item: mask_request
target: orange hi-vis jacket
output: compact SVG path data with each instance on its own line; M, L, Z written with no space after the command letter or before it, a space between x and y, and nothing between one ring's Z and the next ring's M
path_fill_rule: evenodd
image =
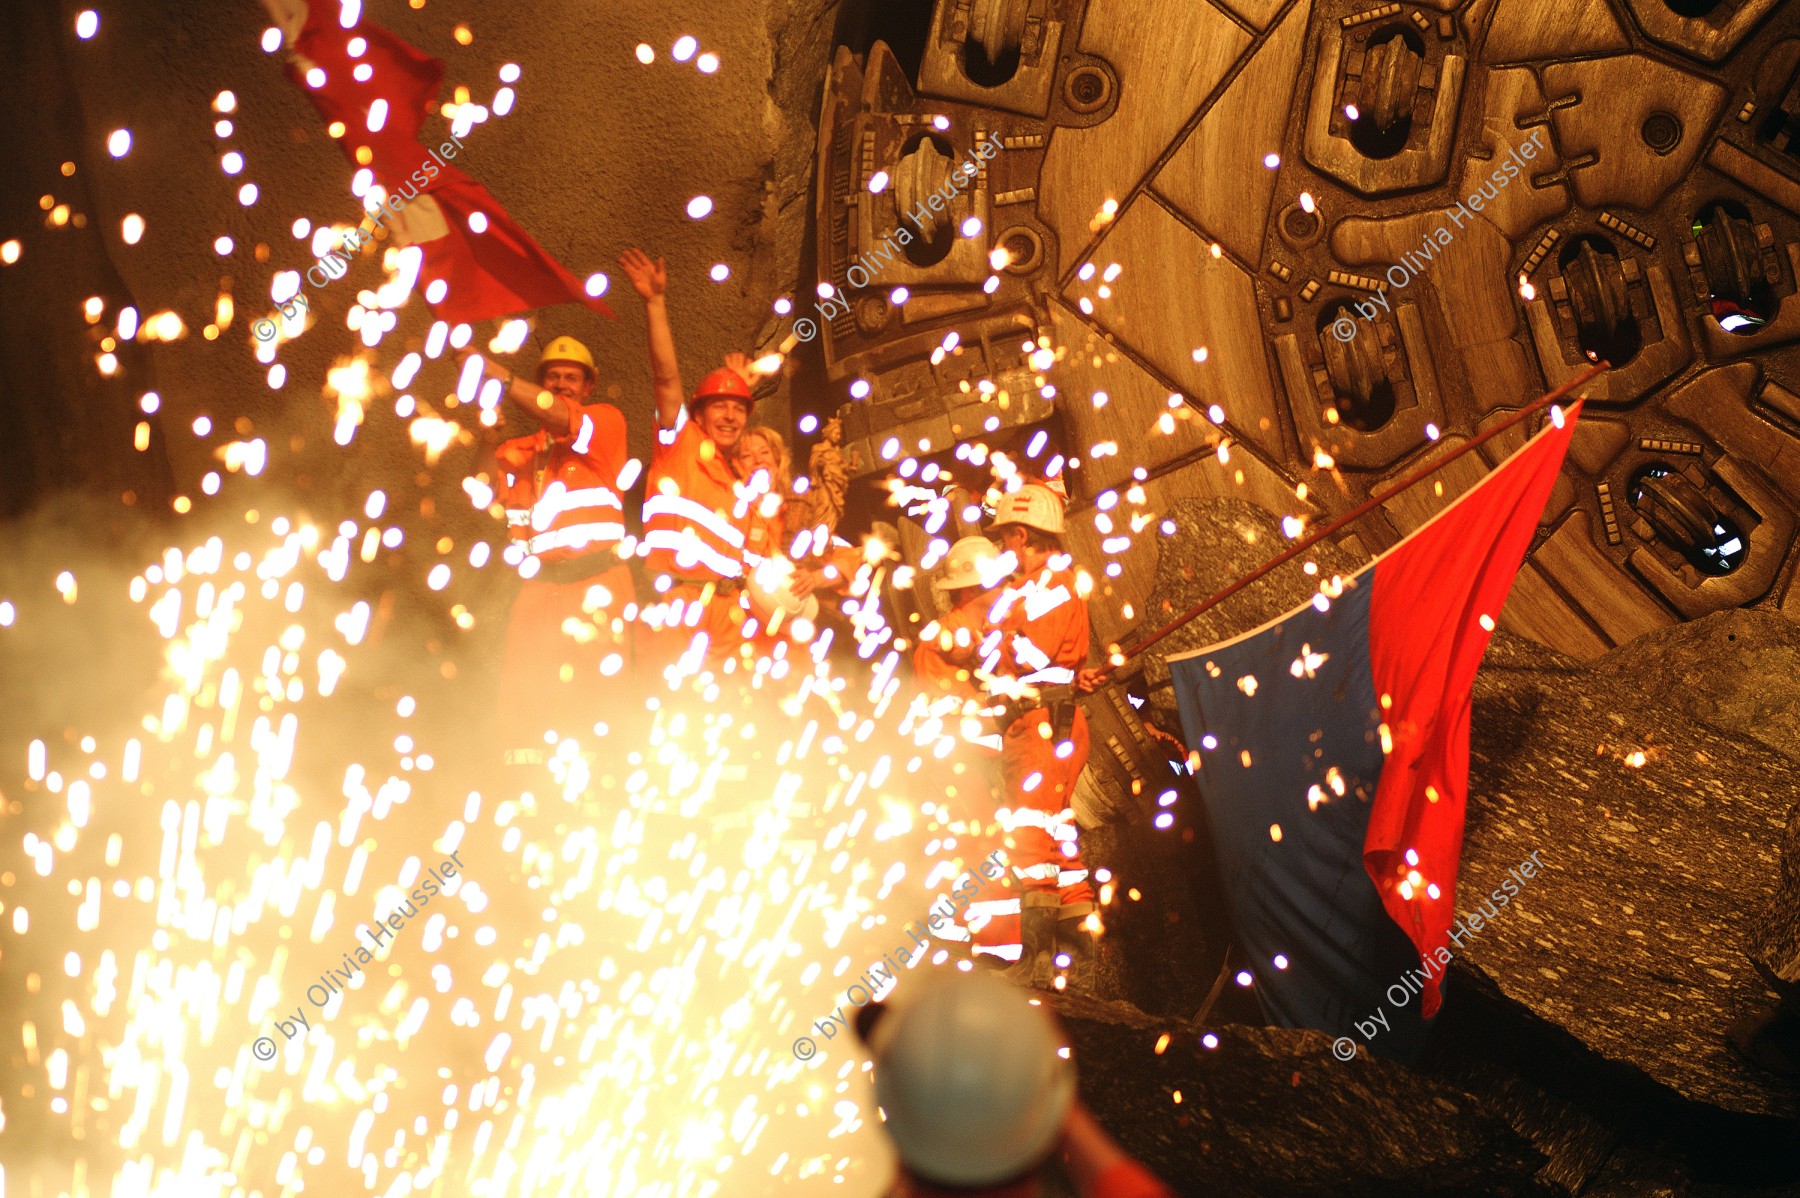
M976 951L1016 961L1021 953L1020 895L1026 891L1058 893L1065 918L1091 912L1095 898L1078 850L1072 798L1090 749L1086 715L1075 706L1065 741L1057 742L1053 707L1041 706L1021 713L1005 730L1001 755L1002 804L995 816L1007 850L1008 876L996 883L986 883L966 909ZM1048 566L1032 575L1011 581L993 606L988 632L998 634L981 664L993 693L1014 693L1023 684L1066 687L1085 663L1090 636L1085 595L1092 583L1084 574Z
M556 438L546 430L505 441L495 451L503 472L497 494L506 510L510 536L526 553L550 564L600 550L616 548L626 533L621 492L629 483L625 422L619 409L607 404L581 405L574 433Z
M1005 795L999 819L1002 830L1013 838L1012 873L1029 888L1061 889L1066 904L1092 902L1086 871L1075 850L1074 791L1089 752L1086 716L1076 707L1066 743L1055 743L1051 737L1053 712L1042 706L1020 716L1007 728L1001 761ZM1029 577L1014 580L994 606L994 625L1003 633L992 673L1044 686L1068 686L1085 663L1090 636L1086 593L1092 580L1069 570L1048 567Z
M1090 633L1086 595L1092 581L1072 570L1046 567L1031 577L1013 579L992 606L992 627L1003 633L999 643L987 656L987 671L1023 682L1065 685L1072 683L1076 672L1086 663Z
M643 507L645 532L643 542L651 574L688 582L741 581L745 571L746 525L750 508L732 465L683 409L674 430L657 429Z
M990 635L987 625L989 613L1000 593L998 589L978 591L923 629L914 656L915 673L932 701L931 710L938 711L945 695L956 702L957 714L968 711L970 704L985 708L989 699L972 672L982 656L983 643ZM979 735L963 738L996 752L1000 741L990 719L978 719Z

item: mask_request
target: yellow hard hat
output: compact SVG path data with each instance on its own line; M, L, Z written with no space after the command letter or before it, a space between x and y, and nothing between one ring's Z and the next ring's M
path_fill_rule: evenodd
M572 337L565 335L553 339L543 352L538 368L540 377L547 366L559 362L576 364L585 368L591 378L597 378L597 368L592 354L584 344Z

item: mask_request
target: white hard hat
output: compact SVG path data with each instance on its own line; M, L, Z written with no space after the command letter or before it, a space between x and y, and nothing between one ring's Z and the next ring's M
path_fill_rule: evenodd
M813 595L797 596L791 587L796 567L785 557L773 556L763 560L750 573L746 581L746 589L754 609L766 621L774 617L778 611L787 619L817 620L820 601Z
M1057 1024L1041 1006L1031 1004L1020 990L995 976L947 971L920 980L904 1004L879 1019L867 1037L875 1061L874 1090L901 1160L921 1181L950 1186L986 1186L1019 1177L1047 1158L1058 1139L1074 1099L1076 1080L1072 1063L1060 1054L1066 1045Z
M955 542L948 551L943 575L932 585L939 590L949 590L972 586L990 587L997 584L1002 576L1002 571L998 563L1001 555L997 546L985 536L976 535L962 538Z
M1037 484L1029 484L1001 497L997 504L995 515L991 528L997 529L1007 525L1021 525L1059 536L1064 532L1063 502L1049 487Z

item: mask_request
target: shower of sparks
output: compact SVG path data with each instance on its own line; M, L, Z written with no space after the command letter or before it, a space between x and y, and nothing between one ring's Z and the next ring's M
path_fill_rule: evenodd
M861 688L834 672L822 650L765 658L746 686L706 675L609 731L560 735L545 769L522 781L470 788L454 689L432 669L404 669L385 642L380 587L406 560L379 493L333 527L276 517L165 551L128 585L142 633L163 641L164 691L127 735L32 743L6 793L31 795L3 861L12 955L35 995L12 1015L41 1092L24 1104L42 1133L119 1145L89 1161L91 1192L270 1194L295 1182L376 1192L719 1194L741 1192L751 1174L872 1185L881 1150L857 1110L863 1068L842 1039L802 1066L791 1046L893 932L953 882L959 858L923 753L891 731L902 693L876 614L861 623L876 669ZM390 913L447 853L460 853L464 875L320 1010L307 996L374 917ZM261 442L231 443L220 455L251 474ZM56 581L66 603L91 602L67 570ZM290 1039L277 1027L300 1007L311 1025ZM856 590L866 597L880 582L866 569Z
M967 719L926 711L901 685L901 644L879 610L885 555L873 551L844 604L855 630L853 677L840 673L824 642L782 645L744 679L694 678L639 717L558 732L543 770L504 779L470 756L470 696L457 694L455 652L435 670L408 660L384 607L396 592L438 595L461 632L480 623L462 579L496 555L478 542L464 567L409 558L408 533L379 490L345 512L302 519L219 505L204 512L216 533L165 551L130 580L131 624L162 644L164 691L128 732L77 742L39 736L0 791L33 795L0 888L35 1000L15 1015L30 1079L11 1115L69 1143L73 1193L299 1192L298 1182L377 1192L724 1194L758 1174L837 1193L870 1194L884 1175L859 1057L841 1040L802 1065L792 1046L900 925L949 890L985 830L954 823L940 800ZM387 412L386 389L416 386L420 353L378 362L374 346L330 366L320 392L335 409L335 444L346 447ZM364 926L408 899L430 865L453 851L465 859L464 879L319 1007L310 999ZM937 535L951 514L949 473L894 446L896 499ZM1022 482L1022 466L1058 473L1062 461L1040 434L1016 458L978 442L955 445L956 457L993 475L985 504ZM470 434L407 393L391 408L428 467ZM1136 482L1103 501L1109 557L1154 519ZM270 440L244 435L212 450L235 487L272 475ZM381 307L401 307L418 278L389 259ZM475 342L472 329L435 324L423 357ZM183 337L178 314L143 316L144 336ZM519 347L526 326L509 321L485 341L490 353ZM71 609L88 595L65 569L54 588ZM1064 350L1024 343L1033 369L1049 370ZM222 473L209 470L200 491L221 504ZM117 1154L85 1154L75 1139L118 1144ZM215 420L197 415L191 434L211 439ZM154 416L163 398L146 391L138 406ZM955 333L936 352L965 352Z
M26 987L0 1029L24 1054L0 1095L8 1131L31 1136L36 1162L6 1162L14 1191L104 1194L873 1194L888 1177L859 1053L809 1022L841 1004L856 972L956 883L970 850L996 832L953 821L945 781L970 767L955 760L965 721L923 711L899 667L907 652L876 601L893 567L875 552L843 601L855 639L828 652L828 637L790 642L733 677L685 678L647 708L624 701L547 739L548 763L530 770L491 767L475 639L423 655L412 642L468 633L494 640L500 615L480 599L479 571L501 555L485 540L454 554L454 538L376 490L343 510L282 513L287 429L253 435L248 417L188 410L178 434L206 440L208 461L172 505L187 532L117 589L54 564L42 588L92 637L103 627L163 661L158 690L127 727L36 729L18 756L0 762L0 958ZM446 412L471 397L426 392L424 363L478 342L470 326L434 323L423 342L389 350L418 281L417 254L379 249L342 288L346 328L363 343L315 381L333 446L385 436L431 471L473 433ZM279 331L248 346L276 390L291 381L282 348L320 325L322 302L291 317L268 309L300 295L307 262L340 244L348 228L327 218L274 216L292 253L276 249L266 301L220 292L204 336L266 318ZM949 516L949 474L910 455L896 465L934 536ZM123 309L110 318L123 340L182 340L189 330L176 311ZM406 901L420 911L395 938L353 972L344 951ZM247 208L254 164L239 147L216 160ZM489 115L460 88L442 113L464 133ZM427 869L456 853L459 878L418 908ZM518 351L529 329L522 321L479 332L493 354ZM208 117L215 134L228 138L241 99L216 91ZM1018 463L980 447L999 484L1018 483ZM0 633L16 637L26 609L0 602ZM138 421L134 452L178 426ZM1119 549L1149 516L1119 508ZM964 385L1002 407L1009 401L994 380ZM1054 474L1062 460L1038 443L1028 456ZM351 181L359 202L377 202L365 171ZM221 258L235 254L232 237L200 237ZM818 1058L795 1059L801 1035L818 1039ZM481 508L493 500L475 478L464 491ZM646 683L620 679L620 696L646 697ZM154 391L137 406L153 418L166 406ZM107 151L125 156L130 132L112 133ZM0 264L21 258L21 242L0 244ZM138 241L143 218L125 217L121 234ZM495 96L497 116L514 107L510 88ZM604 294L608 278L592 273L586 290Z

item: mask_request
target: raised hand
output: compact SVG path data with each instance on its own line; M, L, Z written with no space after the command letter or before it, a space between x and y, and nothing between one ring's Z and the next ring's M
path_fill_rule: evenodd
M658 258L654 262L640 249L633 247L620 256L619 262L637 292L646 302L666 295L667 275L664 259Z
M469 358L475 356L481 356L483 365L482 381L490 377L500 377L496 371L496 364L485 354L478 350L473 342L460 348L452 348L453 353L458 362L466 365Z
M738 374L749 383L755 383L756 375L750 359L743 353L734 351L725 355L723 364Z

